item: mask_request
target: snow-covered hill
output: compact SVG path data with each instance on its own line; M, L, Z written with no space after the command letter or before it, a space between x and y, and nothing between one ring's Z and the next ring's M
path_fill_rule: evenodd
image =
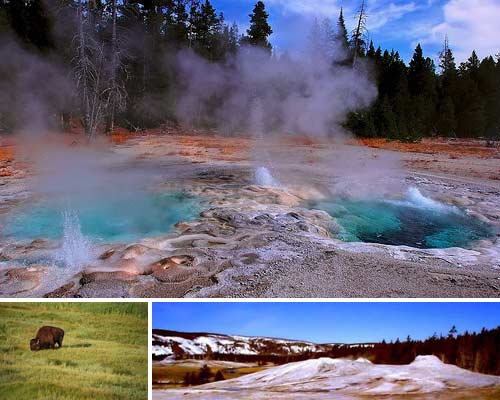
M185 358L191 356L201 356L213 353L236 355L270 355L285 356L291 354L299 354L307 352L314 353L323 353L331 350L333 344L318 344L302 341L281 339L262 337L252 337L206 333L190 333L162 330L153 330L152 340L153 350L153 355L174 358ZM371 344L353 344L344 346L371 346Z
M364 359L354 360L323 358L297 362L271 368L235 379L217 382L187 389L158 391L155 395L155 399L245 399L312 399L351 399L371 397L376 398L391 395L423 395L431 393L450 393L459 390L468 390L487 387L500 389L500 377L474 373L452 365L444 364L434 356L418 356L415 361L407 365L376 365Z

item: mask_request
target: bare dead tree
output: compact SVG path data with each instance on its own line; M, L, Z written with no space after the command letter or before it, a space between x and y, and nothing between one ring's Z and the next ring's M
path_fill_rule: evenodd
M358 58L360 54L361 49L365 43L364 38L366 31L366 24L367 16L365 0L363 0L360 8L357 15L357 23L352 35L352 44L354 53L353 56L353 66L355 66Z
M127 72L124 61L127 58L126 47L121 38L117 33L117 0L111 0L112 29L110 51L109 85L108 98L108 107L106 129L106 133L111 133L114 129L116 112L125 108L126 102L126 91L124 86L124 80L127 76ZM119 80L121 76L123 79Z
M92 12L89 6L86 11L82 0L78 2L77 19L78 26L77 33L74 39L75 47L75 56L73 59L73 72L75 80L77 95L81 107L82 117L82 121L86 135L89 141L93 138L102 119L105 107L103 95L103 86L104 46L95 37L90 21ZM90 0L87 4L90 6Z
M82 121L88 141L92 140L96 133L100 124L106 119L110 122L110 130L113 130L116 111L124 107L125 95L124 85L120 83L117 77L123 65L121 61L116 31L116 0L113 0L113 14L114 24L111 42L111 46L107 47L105 43L97 37L95 32L93 10L91 0L87 1L87 9L84 5L83 0L78 2L77 18L78 28L74 39L75 55L73 59L73 71L76 87L76 92L82 115Z

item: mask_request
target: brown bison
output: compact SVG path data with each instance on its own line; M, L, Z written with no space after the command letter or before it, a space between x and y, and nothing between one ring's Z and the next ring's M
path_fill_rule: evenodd
M64 330L56 327L48 326L42 326L38 331L35 338L30 340L30 347L31 351L38 351L38 350L51 348L54 349L57 343L59 348L62 347L62 343L64 335Z

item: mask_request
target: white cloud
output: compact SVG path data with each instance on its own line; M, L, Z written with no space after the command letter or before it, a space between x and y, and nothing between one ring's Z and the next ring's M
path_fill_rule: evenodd
M449 35L450 45L454 52L456 60L460 62L465 60L470 56L471 52L475 49L480 57L497 54L500 50L500 0L451 0L443 6L443 13L444 21L432 27L431 32L420 39L420 43L437 44L443 43L445 35Z
M418 9L417 5L413 2L403 4L396 4L392 3L388 4L384 4L374 9L369 8L368 13L369 13L368 24L369 29L373 30L377 30L386 24L391 21L397 20L401 18L408 13L415 11Z
M354 19L358 9L358 2L349 2L337 0L267 0L267 3L279 6L287 13L295 13L301 15L307 15L319 17L327 17L333 20L337 19L341 6L343 6L347 27L354 25ZM391 2L388 4L386 0L367 0L367 7L368 19L367 24L369 29L375 31L387 24L387 23L401 18L408 13L415 11L419 8L414 1L402 4L398 4Z
M282 6L285 11L300 14L307 14L324 17L328 17L337 16L340 9L339 0L267 0L267 3Z

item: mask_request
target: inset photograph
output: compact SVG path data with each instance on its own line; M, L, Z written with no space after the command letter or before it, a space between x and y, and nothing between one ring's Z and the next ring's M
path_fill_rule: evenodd
M146 400L148 396L148 303L45 303L19 302L15 303L0 303L0 398L4 400L38 399L77 400Z
M500 303L153 303L152 359L153 363L153 400L231 400L236 399L277 400L321 400L325 399L348 400L362 399L449 400L491 400L500 398Z

